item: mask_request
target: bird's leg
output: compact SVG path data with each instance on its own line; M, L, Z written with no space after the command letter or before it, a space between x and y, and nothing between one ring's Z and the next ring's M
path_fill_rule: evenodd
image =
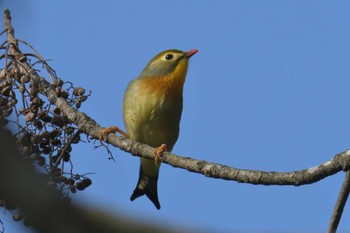
M154 153L155 157L155 165L158 166L159 166L161 161L163 157L163 152L167 151L168 149L167 150L167 146L166 144L162 144L162 145L156 148L153 153Z
M116 126L113 126L105 128L100 131L99 132L98 134L100 142L102 142L108 134L114 133L118 133L122 135L123 136L128 138L129 136L129 135L118 127Z

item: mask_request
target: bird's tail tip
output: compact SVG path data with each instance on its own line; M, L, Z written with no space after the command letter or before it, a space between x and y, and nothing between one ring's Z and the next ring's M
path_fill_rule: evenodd
M160 205L157 194L152 193L147 190L148 189L142 190L138 188L135 188L134 192L133 193L130 198L131 201L133 201L139 197L144 195L145 193L147 197L148 197L158 210L161 208Z

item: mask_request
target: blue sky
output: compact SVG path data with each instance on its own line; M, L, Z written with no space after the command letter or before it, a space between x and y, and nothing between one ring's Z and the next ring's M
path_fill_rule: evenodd
M337 153L349 148L350 117L348 88L350 84L349 9L350 1L199 1L190 0L170 1L14 1L4 0L0 6L2 12L5 7L11 9L16 36L30 43L47 59L53 59L50 63L60 77L92 91L92 96L82 106L81 110L92 117L103 126L117 125L122 127L122 97L127 84L138 75L150 59L160 51L171 48L184 50L195 49L200 50L191 60L184 91L184 106L179 140L172 151L177 154L228 165L238 168L274 171L287 171L303 169L317 165L331 158ZM158 212L145 196L130 203L129 198L138 180L139 160L115 148L111 148L118 163L111 162L103 149L94 149L92 144L81 144L72 149L75 173L95 172L92 176L93 185L83 192L74 195L73 199L85 205L97 206L112 213L121 213L150 223L198 229L214 229L226 232L325 232L344 177L343 172L312 185L298 187L258 186L208 178L163 164L161 168L158 189L162 209ZM350 232L350 221L349 204L347 205L338 232ZM7 232L17 232L22 227L5 217Z

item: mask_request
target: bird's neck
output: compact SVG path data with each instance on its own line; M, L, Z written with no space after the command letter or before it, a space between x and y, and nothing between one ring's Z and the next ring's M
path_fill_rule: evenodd
M145 86L149 91L161 96L180 97L182 96L183 88L186 77L187 70L187 66L181 66L181 68L177 69L176 69L172 72L164 76L159 77L155 76L150 77L146 78L146 85Z

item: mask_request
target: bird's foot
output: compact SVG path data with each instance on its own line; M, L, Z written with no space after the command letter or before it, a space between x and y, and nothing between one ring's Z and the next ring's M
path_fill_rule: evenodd
M129 135L125 132L116 126L113 126L105 128L100 131L99 132L98 134L100 142L101 142L107 138L105 137L109 134L114 133L118 133L125 137L129 137Z
M158 166L159 166L161 161L163 158L163 152L167 151L168 149L167 150L167 146L166 144L162 144L162 145L158 147L154 150L155 160L155 165Z

